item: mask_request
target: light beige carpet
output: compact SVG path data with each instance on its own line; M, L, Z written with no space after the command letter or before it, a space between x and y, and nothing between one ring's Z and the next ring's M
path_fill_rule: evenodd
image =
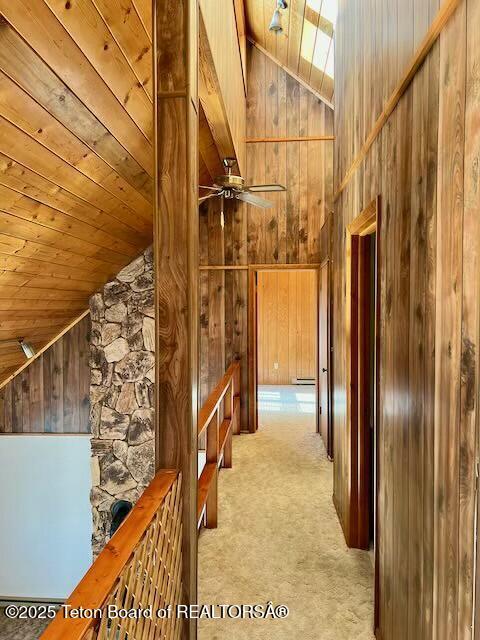
M202 530L199 541L199 603L248 604L271 602L288 606L291 614L284 620L199 620L199 640L274 640L291 639L314 640L371 640L373 636L373 568L368 553L347 549L332 501L332 463L328 461L319 435L315 433L314 398L311 387L262 387L260 391L260 429L256 434L236 436L234 440L233 470L221 470L219 488L219 527L215 530Z
M0 609L0 640L37 640L41 635L48 624L50 620L29 619L31 620L17 619L9 619L5 614L3 605Z

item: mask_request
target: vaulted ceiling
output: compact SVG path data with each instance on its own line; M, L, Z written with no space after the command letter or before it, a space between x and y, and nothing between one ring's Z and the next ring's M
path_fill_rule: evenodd
M0 42L0 380L26 361L15 340L22 336L39 349L88 306L89 296L152 241L153 153L152 74L149 3L126 0L34 0L0 0Z
M152 81L151 2L143 0L15 0L0 0L0 382L26 361L17 340L23 337L39 349L61 331L68 323L88 307L89 296L152 242L153 182L153 85ZM209 184L221 171L221 162L203 112L200 114L199 182Z
M248 28L251 38L291 72L302 79L329 102L333 102L334 84L333 80L334 70L334 45L333 40L338 0L287 0L287 8L281 11L282 32L276 34L268 29L278 0L245 0Z
M88 297L152 242L153 184L153 142L152 20L150 0L0 0L0 383L26 361L18 343L19 337L31 342L38 350L88 307ZM292 0L283 16L286 35L272 36L267 27L276 3L272 0L246 0L250 32L255 40L330 98L333 91L330 79L314 65L321 34L334 33L316 0ZM210 185L223 168L209 122L200 108L199 135L199 183ZM310 22L315 28L315 37L311 35Z

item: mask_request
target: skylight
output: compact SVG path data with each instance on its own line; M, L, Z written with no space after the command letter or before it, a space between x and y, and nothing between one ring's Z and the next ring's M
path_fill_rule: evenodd
M304 19L301 49L301 56L306 60L311 61L314 67L324 72L333 79L334 73L334 48L332 38L320 29L318 29L308 20ZM313 3L316 0L308 0Z
M317 69L333 79L334 75L334 56L333 33L337 15L337 4L338 0L306 0L306 5L319 16L317 20L310 16L310 20L305 17L303 24L303 29L301 47L301 57L309 62Z
M307 0L307 6L308 6L313 10L318 13L320 13L321 6L322 4L322 0Z
M305 19L303 25L303 29L301 45L301 56L305 59L311 61L314 53L315 44L315 40L317 29L309 20Z
M328 20L335 26L336 22L338 7L338 0L323 0L321 8L321 14L324 18ZM313 2L315 0L308 0Z
M338 0L307 0L307 6L317 13L318 13L334 25L335 25L336 21L337 13L337 8Z
M331 38L324 33L322 31L318 30L316 39L314 52L313 56L312 63L315 67L321 70L325 69L330 48Z
M331 78L335 77L334 76L334 47L332 42L329 53L326 66L325 69L325 74Z

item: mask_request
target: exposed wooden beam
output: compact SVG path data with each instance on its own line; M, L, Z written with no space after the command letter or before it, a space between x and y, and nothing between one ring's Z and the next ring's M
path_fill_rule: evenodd
M460 0L445 0L438 12L428 31L406 67L400 80L388 100L356 157L346 173L335 194L334 198L336 201L347 185L365 157L391 115L414 78L417 71L428 55L440 34L460 3Z
M158 0L154 5L154 39L155 153L154 253L156 322L155 341L155 392L157 409L155 416L156 467L181 469L182 476L182 588L181 601L187 605L197 603L197 437L198 375L198 173L198 91L197 78L199 41L198 32L199 13L197 0ZM196 639L196 620L186 620L182 638L192 640Z
M215 144L221 157L234 157L238 160L219 81L204 21L200 13L199 80L199 98Z
M199 96L216 145L221 157L231 156L236 158L240 174L244 176L246 168L245 151L246 99L235 12L233 1L221 3L223 9L219 12L218 0L199 0L200 14Z
M199 149L200 157L208 171L210 179L206 184L208 185L212 184L216 177L224 173L223 167L219 153L211 132L211 130L205 115L202 105L200 103L199 108ZM205 181L200 183L205 185Z
M329 107L330 109L334 110L334 105L326 98L322 94L317 91L298 75L292 71L285 65L283 64L274 56L252 38L249 35L248 41L256 48L260 51L268 58L282 69L295 80L309 91L316 97Z

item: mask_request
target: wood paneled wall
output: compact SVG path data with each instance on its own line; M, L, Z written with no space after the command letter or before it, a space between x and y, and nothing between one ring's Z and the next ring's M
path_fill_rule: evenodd
M381 195L382 221L379 243L380 297L379 479L380 634L384 640L466 639L471 638L475 493L475 437L478 414L480 183L478 168L480 145L478 70L480 66L480 1L462 0L369 151L338 198L333 219L334 311L334 495L340 518L346 525L349 476L348 444L345 420L345 228L377 195ZM335 180L340 184L408 62L440 9L440 0L389 0L385 2L342 0L336 30L336 123Z
M155 469L174 469L181 472L182 492L181 580L179 601L190 604L197 602L197 493L198 433L197 424L199 357L199 306L198 302L199 288L198 166L199 148L198 126L199 0L164 0L154 3L156 35L154 57L156 67L154 81L155 152L154 269L155 297L155 396L155 452ZM190 640L197 639L197 620L193 619L183 621L178 636Z
M316 379L317 373L316 363L318 290L317 279L317 272L312 270L295 270L285 271L259 271L257 285L258 343L258 384L291 384L297 378L309 378Z
M86 316L66 333L11 381L0 390L0 433L86 433L90 432L89 421L90 370L89 365L90 348L89 344L90 316Z
M328 227L329 213L333 208L333 141L304 141L300 142L276 142L247 143L247 179L250 184L277 181L287 185L287 193L264 194L276 204L271 209L263 210L241 204L237 201L225 203L225 228L221 229L219 201L214 199L203 204L200 210L200 265L226 265L237 268L214 271L201 271L201 319L200 378L201 400L205 399L219 378L234 358L240 359L242 384L242 428L247 428L247 344L248 264L281 264L318 263L328 255L329 240ZM250 48L248 66L247 137L276 137L333 134L333 112L258 50Z
M247 320L247 270L225 270L200 271L200 400L202 404L233 360L240 359L242 364L242 395L246 397ZM212 199L202 205L200 211L200 265L213 265L237 264L239 245L232 239L236 228L244 223L245 207L237 201L225 201L225 229L220 228L220 203L218 199Z
M247 180L249 184L279 182L287 187L287 192L268 195L276 206L266 211L248 206L247 250L249 263L305 263L318 262L320 255L320 230L333 207L333 141L305 141L301 142L259 142L247 144ZM247 139L286 137L333 135L333 111L256 48L251 48L250 53L247 106Z

